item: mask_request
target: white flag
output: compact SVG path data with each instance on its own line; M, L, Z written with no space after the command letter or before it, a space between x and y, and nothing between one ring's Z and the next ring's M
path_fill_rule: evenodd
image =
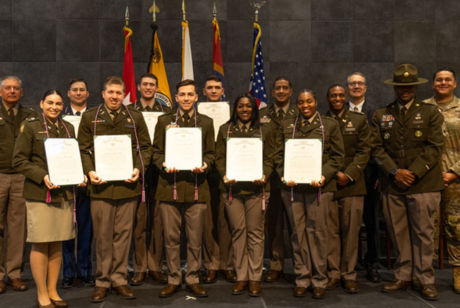
M190 42L190 36L188 24L188 21L183 21L182 24L183 43L182 48L182 80L189 79L194 80L193 64L192 57Z

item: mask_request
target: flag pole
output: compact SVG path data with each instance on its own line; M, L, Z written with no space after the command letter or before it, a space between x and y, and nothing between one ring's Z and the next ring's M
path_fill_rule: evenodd
M186 21L186 11L185 0L183 0L182 3L183 20L184 21Z
M156 22L156 7L155 0L153 0L153 22Z
M216 21L217 19L217 14L216 5L214 1L213 12L213 20Z
M259 11L262 6L266 3L266 1L262 1L257 3L258 2L250 1L249 0L250 5L254 7L255 11L255 23L258 23Z
M126 7L125 16L126 26L130 25L129 24L129 9L127 5Z

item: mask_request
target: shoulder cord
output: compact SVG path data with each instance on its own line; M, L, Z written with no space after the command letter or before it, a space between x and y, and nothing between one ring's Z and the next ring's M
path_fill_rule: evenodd
M145 168L143 160L141 153L139 141L137 133L137 130L135 122L129 110L126 105L123 105L129 116L133 124L134 131L136 140L136 145L138 153L141 163L142 171L141 169L142 181L142 202L145 202ZM94 131L93 135L96 136L97 128L97 120L100 110L103 105L102 103L98 108L95 116L94 125Z
M321 114L320 116L319 112L315 112L318 116L320 124L322 136L322 154L321 152L322 156L324 152L324 137L325 139L324 131L324 127L322 121ZM295 134L296 128L300 114L296 117L292 137L293 140L295 138ZM295 201L294 200L294 187L291 187L291 202ZM321 202L321 187L319 187L318 190L318 202Z
M265 210L265 185L266 184L262 185L263 192L262 209L263 210ZM230 185L229 192L229 202L232 202L232 185ZM233 124L233 122L231 122L227 131L227 139L228 141L229 137L230 130ZM262 138L263 145L263 149L264 151L264 146L262 130L260 126L259 125L259 130L261 138Z
M73 222L76 223L76 193L75 184L73 187L73 199L74 203L73 210ZM42 114L44 122L47 138L51 138L49 136L49 131L47 122L44 114ZM65 129L67 134L68 138L71 138L70 134L64 122L61 118L58 118L58 119L61 123ZM47 192L46 203L51 203L51 193L49 189Z
M174 195L173 193L174 200L177 200L177 187L176 176L176 172L174 172ZM197 175L195 172L195 201L198 201L198 190L197 179ZM197 126L197 112L195 108L194 109L195 119L194 123L196 129ZM176 114L175 121L176 125L178 122L179 108L178 108ZM209 165L208 168L210 167Z

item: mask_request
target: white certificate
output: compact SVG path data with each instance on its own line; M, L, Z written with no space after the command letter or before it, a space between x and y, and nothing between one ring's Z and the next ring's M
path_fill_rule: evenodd
M68 122L70 122L74 127L75 131L75 135L78 139L78 132L81 120L81 116L71 115L63 115L63 119Z
M143 116L147 126L150 137L151 143L153 143L154 137L155 127L158 121L158 117L165 113L163 112L142 112Z
M50 181L55 185L63 186L70 185L77 185L84 182L84 176L78 142L75 138L47 138L44 143Z
M192 170L198 167L202 167L202 128L188 128L178 127L172 128L166 127L165 154L165 163L167 168L171 168L173 167L179 170Z
M226 123L230 118L230 107L229 102L201 102L197 104L197 109L199 113L206 115L213 119L214 128L215 134L215 141L217 138L220 126Z
M133 169L132 144L131 135L103 135L101 136L94 136L95 171L98 177L102 178L103 181L123 181L132 177Z
M227 179L233 179L237 181L247 182L251 182L257 179L263 179L263 141L259 138L228 138L227 143L226 170L226 175Z
M320 181L322 176L322 143L321 139L290 139L285 141L284 168L284 181L294 181L298 184L310 184L312 180Z

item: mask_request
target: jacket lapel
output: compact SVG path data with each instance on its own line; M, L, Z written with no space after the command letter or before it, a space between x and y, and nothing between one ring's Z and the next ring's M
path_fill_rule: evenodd
M103 119L106 123L110 123L113 127L114 125L114 123L110 116L105 107L102 107L99 113L98 118L99 118Z

